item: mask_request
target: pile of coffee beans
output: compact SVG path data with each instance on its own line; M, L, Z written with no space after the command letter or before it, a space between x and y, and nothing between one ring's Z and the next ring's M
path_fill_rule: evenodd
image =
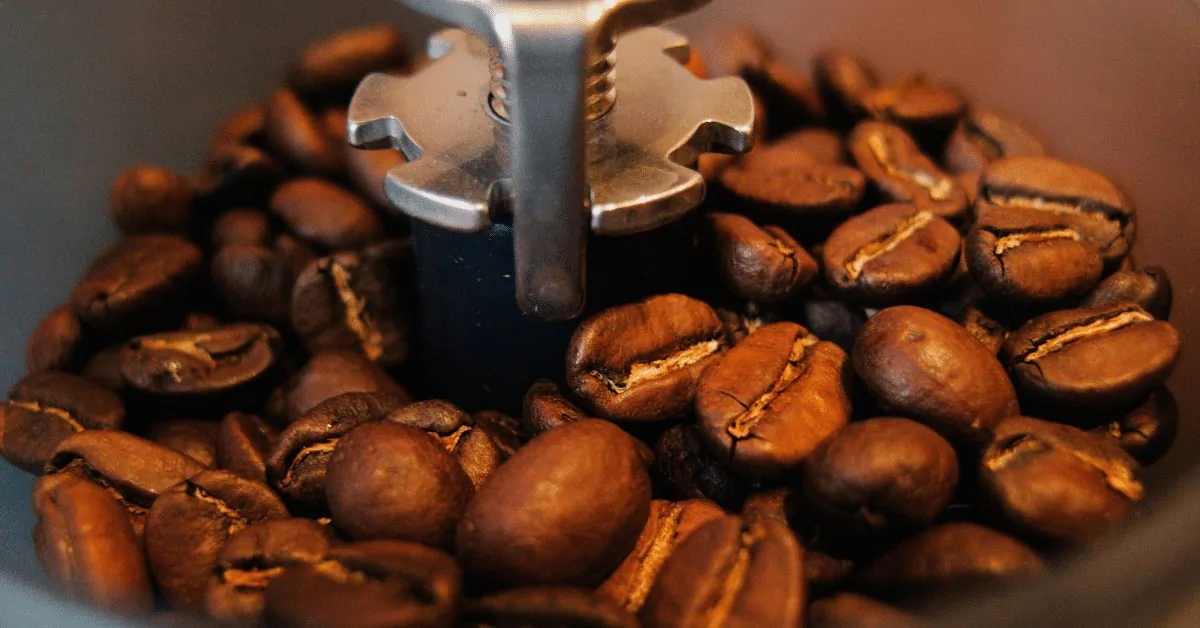
M957 89L920 75L883 82L865 61L845 51L817 56L811 81L780 63L752 34L738 29L708 59L708 68L745 77L758 98L759 146L741 158L706 156L700 164L711 188L695 222L705 281L605 310L578 323L560 371L530 385L521 416L466 411L448 400L425 399L415 378L411 247L405 222L383 207L382 176L403 159L396 151L356 151L344 142L348 94L367 72L412 72L421 65L394 27L367 27L313 44L290 68L285 85L260 104L236 113L216 132L200 173L190 177L152 166L133 166L114 180L110 207L122 239L97 256L64 304L46 316L28 344L28 372L0 407L0 454L36 476L34 543L48 573L70 593L112 612L200 617L245 626L919 626L949 595L1036 579L1061 555L1107 533L1133 512L1145 493L1138 472L1165 452L1177 428L1174 401L1163 385L1179 356L1181 337L1169 321L1172 288L1165 270L1132 263L1137 211L1105 175L1056 158L1030 129L1008 115L972 107Z

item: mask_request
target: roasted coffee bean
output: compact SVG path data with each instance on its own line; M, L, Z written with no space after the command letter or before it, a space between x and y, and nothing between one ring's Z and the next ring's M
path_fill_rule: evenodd
M831 165L845 164L845 149L840 135L832 130L819 127L809 127L789 134L775 141L771 146L778 147L784 146L797 148L806 152L810 155L819 163Z
M913 75L896 82L873 89L863 101L867 111L877 119L893 123L903 128L926 147L939 149L936 154L940 155L942 146L966 111L967 102L960 92L948 86L933 83L921 75Z
M621 421L658 421L682 415L691 407L700 373L727 346L722 324L712 308L703 302L678 294L651 297L638 303L611 308L589 318L579 325L570 342L567 355L567 382L576 395L598 416Z
M865 61L846 51L827 50L819 53L815 58L813 66L816 83L828 110L830 121L841 128L849 128L859 120L867 115L866 100L877 85L876 73Z
M994 355L998 355L1001 348L1007 338L1009 332L1002 324L975 307L969 305L959 315L958 320L967 332L984 346Z
M104 488L80 478L60 478L52 487L35 495L34 508L38 521L34 531L35 548L47 573L72 596L80 598L104 610L128 613L148 613L154 608L154 595L140 540L131 525L126 509Z
M397 240L356 252L345 252L313 261L297 278L291 302L291 316L294 328L311 352L343 348L360 352L374 362L387 366L404 362L409 350L409 319L406 287L410 282L411 244L404 240Z
M218 250L237 244L248 245L269 246L272 240L272 230L268 216L262 211L251 208L234 208L221 214L213 224L211 237L214 248Z
M273 94L267 102L264 125L266 143L272 151L303 172L321 176L335 175L341 168L341 146L329 137L319 120L300 100L295 93L287 89L280 89Z
M90 265L85 276L74 289L73 302L76 314L88 325L107 330L120 330L160 326L181 308L203 263L201 250L181 237L169 235L145 235L127 238L107 248Z
M641 610L640 619L647 628L674 626L682 628L708 626L750 627L755 626L801 626L805 607L806 590L803 574L803 550L787 527L774 522L752 523L731 516L726 516L708 523L696 531L667 559Z
M195 193L191 183L184 176L157 166L139 165L124 170L113 182L110 194L110 209L112 221L122 233L130 235L154 233L184 234L191 224Z
M216 442L216 456L217 466L245 478L267 483L266 470L267 460L279 436L276 430L257 417L239 412L233 412L226 416L219 424Z
M997 359L964 329L948 319L928 310L909 306L900 306L883 310L871 317L863 328L852 352L854 368L874 398L889 411L921 421L951 440L981 445L989 441L992 428L1001 420L1019 413L1016 395L1012 384Z
M1076 231L1088 242L1097 248L1108 266L1113 269L1128 254L1135 237L1135 210L1131 201L1115 184L1101 174L1083 167L1044 156L1008 157L990 165L983 171L976 211L979 219L986 219L990 213L1011 213L1028 216L1044 216L1048 214Z
M1129 515L1133 507L1144 495L1144 488L1137 478L1138 464L1112 439L1064 425L1022 417L1013 417L1002 422L996 427L995 438L985 451L980 465L979 480L992 507L1017 528L1036 537L1061 542L1083 542L1110 530Z
M862 570L858 576L859 584L867 590L887 599L909 601L916 597L944 594L969 589L989 590L1003 585L1025 581L1042 575L1045 571L1044 561L1029 547L997 531L973 523L950 523L936 526L904 541Z
M256 145L262 142L264 138L265 118L265 104L255 104L236 111L223 121L211 140L212 145L240 144L245 145Z
M323 95L351 91L367 74L402 66L408 61L406 42L400 30L389 24L381 24L346 30L312 44L304 51L288 72L289 83L297 92L307 95Z
M210 332L172 332L135 338L127 343L123 357L122 372L129 387L148 395L164 399L192 400L216 397L265 397L270 379L276 369L282 349L282 341L277 331L267 325L235 324Z
M407 404L408 400L381 393L347 393L325 400L314 407L283 431L268 461L267 474L271 484L287 499L305 508L323 509L325 505L326 466L339 440L353 429L365 423L383 420L393 411Z
M181 330L185 331L200 332L206 332L215 331L224 325L217 316L206 312L191 312L186 315L181 326Z
M258 625L265 604L264 593L270 582L290 567L318 563L323 560L331 545L330 528L308 519L287 518L270 520L247 527L233 534L220 549L205 592L205 609L210 617L225 624Z
M270 200L270 210L285 222L291 231L301 238L326 249L336 251L358 249L381 240L384 235L383 225L372 209L358 197L332 183L319 179L295 179L280 186Z
M820 295L814 295L815 297L802 299L796 308L797 321L818 337L833 342L847 352L851 350L860 331L867 319L865 311L860 307Z
M1043 306L1076 301L1095 285L1103 273L1104 261L1095 246L1078 230L1059 216L1042 212L1032 214L1000 211L982 214L965 239L964 253L972 277L988 295L999 301Z
M765 305L751 301L731 304L727 307L719 307L715 310L722 323L727 338L732 346L738 344L750 334L766 325L784 320L788 313L783 305Z
M1173 301L1173 292L1171 282L1165 269L1155 266L1137 270L1120 270L1101 281L1080 303L1080 307L1087 308L1104 305L1113 305L1123 302L1131 302L1140 306L1157 319L1168 321Z
M407 403L411 397L388 373L361 354L345 351L324 351L315 354L297 376L292 389L287 396L287 413L290 420L294 421L322 402L346 393L385 393Z
M597 590L600 594L613 600L630 613L636 614L640 609L661 568L670 555L697 529L708 522L723 517L725 512L714 503L703 500L693 500L678 502L656 500L651 503L649 518L633 550Z
M1156 320L1146 311L1134 304L1124 303L1053 312L1034 318L1009 336L1001 351L1001 357L1010 370L1022 394L1039 403L1068 408L1108 409L1132 405L1167 379L1180 355L1180 334L1170 323Z
M554 428L529 443L500 468L470 502L457 531L457 553L474 581L512 586L561 584L587 586L599 584L633 549L650 513L650 481L633 438L610 423L589 419Z
M655 449L656 472L669 497L678 500L708 499L730 510L738 510L751 489L749 482L733 472L706 447L695 426L689 425L676 425L664 432L657 441Z
M950 444L930 428L910 420L899 418L878 418L850 424L806 459L802 471L802 486L807 514L815 520L822 533L844 538L873 540L918 530L931 524L951 501L959 480L957 457Z
M530 587L510 590L467 601L459 625L464 628L637 628L638 624L634 616L625 611L617 604L589 590L572 587Z
M951 172L962 173L980 172L991 163L1007 157L1044 155L1046 151L1043 142L1031 131L1018 121L993 111L975 109L957 127L946 145L944 161Z
M85 332L81 323L70 303L58 307L43 318L32 334L26 346L26 365L28 373L33 374L48 371L76 372L84 356L85 344Z
M121 370L124 352L124 343L110 346L98 351L88 359L81 372L81 376L90 381L100 385L109 390L119 393L127 388Z
M47 462L61 443L73 434L86 430L119 430L125 419L125 407L120 398L108 389L77 376L64 373L45 372L27 376L16 384L10 392L8 401L0 404L0 454L11 464L30 473L41 474Z
M284 256L290 263L294 275L297 275L313 261L318 257L313 248L303 241L285 233L276 236L273 243L273 249Z
M219 426L217 422L189 419L180 419L156 422L147 433L147 438L159 444L189 456L207 468L215 468L217 455L217 441Z
M700 379L695 408L700 433L706 444L737 472L752 478L776 478L794 469L817 447L847 424L851 411L849 392L851 376L847 354L833 343L822 341L795 323L775 323L750 334L744 341L716 360Z
M462 573L452 557L441 551L413 543L383 540L362 542L330 548L323 561L315 564L292 566L272 580L265 592L264 624L284 628L361 628L391 626L403 626L417 628L448 628L455 625L462 597Z
M54 454L47 463L44 476L34 488L35 502L40 493L62 479L55 476L68 475L87 479L103 487L127 509L135 531L140 535L144 526L146 513L160 494L205 470L202 464L179 452L127 433L109 430L85 430L69 437L60 443Z
M857 594L844 592L812 603L809 609L807 626L811 628L916 628L926 625L924 621L900 609L874 599Z
M847 220L834 230L825 243L823 257L826 280L838 291L853 301L877 307L909 301L929 294L948 283L957 267L961 248L961 237L952 225L929 210L921 210L912 204L898 203L881 206Z
M854 211L863 199L867 181L861 172L848 166L823 164L804 149L793 146L776 146L754 151L723 170L719 179L721 187L730 193L741 209L765 220L785 222L820 217L827 218L844 216Z
M240 143L229 142L214 145L207 156L197 186L206 205L258 204L265 201L267 195L278 183L284 175L284 166L272 156L259 147Z
M226 471L206 471L168 489L156 499L146 518L145 537L146 554L154 579L166 600L173 608L197 610L203 608L205 589L221 548L231 535L253 524L289 516L286 508L277 495L265 484L242 478Z
M487 433L501 455L501 460L505 460L510 457L523 445L524 441L521 432L521 420L491 409L473 413L472 417L477 427Z
M1119 419L1092 430L1116 439L1120 446L1143 465L1148 465L1154 462L1166 452L1177 435L1179 423L1178 408L1173 394L1165 387L1152 392L1145 402Z
M759 227L743 216L725 213L712 213L705 217L706 233L713 251L717 273L724 285L739 297L762 303L775 303L790 298L814 279L818 271L817 262L786 232L778 226Z
M421 429L434 438L462 467L474 488L479 489L507 457L489 432L477 425L472 417L449 402L438 400L430 400L413 403L391 413L386 419L391 422Z
M561 391L557 384L549 380L539 380L533 384L524 397L520 430L525 439L531 439L557 427L587 418L586 414L569 400Z
M768 54L759 63L743 66L741 76L749 85L752 91L764 102L766 109L774 113L767 120L758 122L765 125L764 130L767 137L772 138L781 136L803 125L822 122L825 116L824 106L816 90L809 81L792 70L784 63Z
M957 180L941 170L919 148L913 138L900 127L879 121L864 121L855 128L848 141L849 149L858 167L871 181L881 197L887 201L911 203L921 210L930 211L942 218L957 223L965 221L968 205L966 192Z
M778 487L764 490L756 491L747 498L741 508L740 516L744 519L751 522L760 521L760 522L773 521L785 525L789 525L788 508L788 503L791 499L791 490L787 487Z
M287 256L269 248L251 244L233 244L223 248L213 257L210 266L215 292L228 311L240 319L282 323L287 323L291 308L291 298L295 281L295 272Z
M325 480L327 501L335 524L354 540L398 539L449 548L464 510L474 491L471 482L462 467L430 433L412 426L385 421L365 424L354 429L339 440L328 462Z

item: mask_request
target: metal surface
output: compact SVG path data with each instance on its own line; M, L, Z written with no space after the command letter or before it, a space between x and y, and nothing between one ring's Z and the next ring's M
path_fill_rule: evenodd
M644 29L617 39L622 33L694 9L708 0L651 0L538 2L406 0L414 8L465 27L485 41L455 30L441 32L429 44L434 63L413 77L372 76L360 86L350 110L349 137L355 145L398 147L411 161L388 174L387 194L396 207L421 220L460 232L488 229L496 212L512 211L517 301L523 311L548 321L577 317L585 305L587 228L601 234L627 234L659 227L697 206L704 196L704 182L690 167L702 152L744 152L750 147L754 111L748 88L737 78L702 82L681 67L691 54L686 39L662 29Z

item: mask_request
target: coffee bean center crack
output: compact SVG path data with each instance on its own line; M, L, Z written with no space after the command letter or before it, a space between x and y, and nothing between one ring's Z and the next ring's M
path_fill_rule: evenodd
M8 405L37 413L51 415L65 422L73 431L78 432L84 431L86 428L82 425L67 411L56 407L45 405L35 401L14 400L8 402Z
M636 362L631 365L627 374L622 377L615 378L597 370L591 370L589 374L600 381L614 393L621 394L647 381L661 377L673 371L683 369L693 365L718 352L721 346L720 340L712 339L694 344L665 358L648 362Z
M651 542L639 556L639 567L634 573L629 591L624 604L626 608L641 608L658 574L677 542L680 524L684 511L683 505L673 502L659 515L656 532Z
M1023 362L1034 362L1073 343L1133 325L1153 321L1153 317L1146 313L1138 311L1125 311L1112 316L1104 317L1086 324L1057 333L1042 340L1035 346L1033 350L1022 358Z
M1003 255L1009 251L1025 244L1045 242L1056 240L1070 240L1078 242L1082 240L1082 236L1077 231L1067 228L1049 230L1014 233L1003 236L997 240L994 249L995 255Z
M208 492L198 485L188 482L186 492L191 497L210 506L228 520L227 529L228 534L231 535L249 526L250 522L240 513L231 507L224 501Z
M337 294L344 307L344 316L346 325L360 341L365 355L373 361L379 358L383 353L383 341L382 334L367 310L367 299L358 296L351 285L352 279L351 270L342 264L335 262L329 265L328 273L334 283Z
M817 344L820 340L814 335L810 334L794 340L787 362L777 379L767 391L749 404L743 404L747 409L735 416L725 430L733 438L734 444L751 436L754 429L763 418L769 405L807 371L805 360L807 349ZM736 450L731 449L731 458Z
M888 174L911 182L925 189L933 201L945 201L950 199L953 191L953 182L947 178L937 176L928 172L902 166L896 162L894 151L888 139L881 135L871 135L867 141L868 145L877 162L883 167Z
M742 590L748 577L753 546L763 537L763 529L753 525L748 527L744 527L739 538L739 546L736 557L723 578L717 591L718 597L713 603L708 617L707 628L719 628L726 625L727 621L731 615L738 596Z
M896 249L900 244L912 237L919 231L932 222L935 216L930 211L920 211L905 219L897 225L896 230L858 249L844 266L851 280L857 280L867 264L881 256Z

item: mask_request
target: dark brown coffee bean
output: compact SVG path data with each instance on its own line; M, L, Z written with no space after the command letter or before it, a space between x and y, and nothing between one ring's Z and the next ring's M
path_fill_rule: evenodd
M1155 320L1148 312L1133 304L1125 303L1054 312L1032 319L1008 337L1000 353L1022 393L1039 402L1067 408L1089 408L1102 409L1129 406L1163 383L1172 371L1180 355L1180 334L1170 323Z
M718 505L705 500L693 500L678 502L656 500L651 502L649 518L633 550L596 591L602 595L614 601L627 611L636 614L640 609L661 568L670 555L697 529L708 522L723 517L725 513Z
M449 402L438 400L430 400L410 404L389 414L387 421L421 429L435 439L462 467L474 488L481 488L506 457L489 432L476 425L472 417Z
M821 95L828 109L831 122L842 128L848 128L867 115L866 100L877 85L876 73L864 60L846 51L828 50L818 53L814 60L814 76Z
M770 146L775 147L792 147L805 151L819 163L830 165L844 164L846 155L841 136L833 130L819 127L809 127L789 134L773 142Z
M707 448L695 427L690 424L671 427L658 438L655 449L656 472L669 497L678 500L708 499L727 509L735 510L740 507L750 490L749 482L734 473Z
M264 202L268 193L276 186L284 174L284 166L272 156L259 147L242 143L227 142L214 145L207 156L197 186L201 195L208 204L223 205Z
M813 298L804 298L798 306L797 321L818 337L833 342L848 352L852 349L859 332L868 318L861 307L850 304L821 295L814 295Z
M73 302L76 314L88 325L108 330L159 326L181 308L203 263L201 250L183 238L167 235L145 235L127 238L107 248L90 265L85 276L74 289Z
M914 75L893 83L879 87L869 93L864 100L865 109L877 119L893 123L903 128L927 147L939 149L937 154L966 111L967 103L961 93L950 87L930 82L922 75Z
M210 617L225 624L257 625L265 605L264 594L269 583L290 567L318 563L323 560L331 545L331 536L329 528L307 519L286 518L270 520L250 526L235 533L227 540L218 553L214 569L208 580L205 596L205 609Z
M265 104L255 104L236 111L223 121L214 135L211 144L215 146L229 144L255 145L261 143L264 138L265 114Z
M719 307L715 310L723 325L727 338L732 346L738 344L745 339L748 335L769 324L782 321L787 313L783 306L769 306L750 301L732 304L728 307Z
M527 392L523 401L523 411L521 421L521 433L528 440L557 427L587 418L586 414L563 395L557 384L549 380L538 380Z
M791 497L791 490L786 487L778 487L754 492L745 501L741 508L740 516L747 521L752 522L758 521L762 522L771 521L785 525L789 525L787 504Z
M854 368L875 399L889 410L925 423L953 441L981 444L989 441L992 428L1001 420L1019 413L1015 391L1003 368L994 356L965 330L950 320L931 311L909 306L900 306L882 310L867 321L852 352Z
M994 355L998 355L1001 348L1010 332L999 322L993 319L976 307L968 306L959 315L958 320L967 332L984 346Z
M102 387L80 377L64 373L45 372L27 376L18 382L9 393L8 401L0 404L0 455L15 466L32 474L41 474L47 462L61 443L73 434L86 430L119 430L125 419L125 406L117 395Z
M173 608L198 610L203 607L205 590L222 546L231 535L253 524L289 516L280 498L267 485L239 477L227 471L206 471L176 485L159 495L150 509L146 520L145 537L146 554L154 578L166 600Z
M691 406L700 374L726 345L722 323L711 307L700 301L678 294L654 296L638 303L611 308L585 320L573 334L567 353L567 382L575 394L599 416L622 421L658 421L682 415Z
M379 392L398 398L407 403L411 397L388 373L361 354L345 351L324 351L315 354L297 376L292 389L287 396L287 413L290 420L294 421L322 402L340 395L353 392L372 393Z
M959 481L957 457L950 444L930 428L910 420L898 418L879 418L850 424L804 461L802 487L809 516L813 517L822 532L837 536L876 539L921 529L932 523L950 502Z
M825 116L824 106L816 90L809 81L795 72L785 63L768 54L755 64L743 66L741 76L773 115L765 121L760 121L767 137L779 137L801 126L821 122Z
M34 508L39 521L34 532L36 550L48 575L70 594L104 610L127 613L149 613L154 608L154 595L140 540L131 525L126 509L104 488L80 478L64 478L34 498Z
M81 376L90 381L100 385L111 391L120 393L127 388L121 369L123 363L124 343L110 346L102 349L89 358L81 372Z
M275 236L272 249L281 254L288 260L294 275L297 275L319 256L307 243L288 234L284 233Z
M383 226L378 217L370 207L358 197L332 183L319 179L295 179L280 186L270 200L270 209L285 222L291 231L301 238L325 249L336 251L358 249L381 240L384 236Z
M321 402L284 430L268 460L267 474L271 484L288 500L306 508L325 509L326 466L339 440L353 429L365 423L382 420L393 411L407 404L407 400L380 393L346 393Z
M931 293L948 282L957 267L961 248L961 237L952 225L928 210L920 210L912 204L898 203L881 206L847 220L834 230L825 243L823 257L826 280L838 291L853 301L879 307L912 300Z
M216 444L216 458L218 467L232 472L242 477L261 482L267 482L266 471L267 460L279 436L276 430L257 417L239 412L232 412L219 423Z
M934 527L901 543L860 572L857 578L862 587L884 598L907 602L919 597L938 595L970 589L993 590L999 586L1022 582L1042 575L1045 571L1044 561L1030 548L1004 534L973 523L949 523Z
M870 179L882 198L889 201L911 203L919 209L930 211L951 222L960 223L965 220L968 206L966 193L957 180L939 169L919 148L913 138L900 127L879 121L864 121L855 128L848 141L849 149L859 169Z
M1168 388L1163 387L1151 393L1145 402L1119 419L1097 428L1093 431L1115 438L1121 447L1143 465L1152 464L1166 452L1177 435L1179 423L1178 408L1174 397Z
M713 363L700 378L695 407L700 434L708 445L737 472L752 478L775 478L793 470L819 445L847 424L851 412L849 389L851 375L846 353L834 344L822 341L795 323L775 323L758 330Z
M282 348L282 341L277 331L267 325L235 324L210 332L172 332L135 338L126 345L123 358L122 371L127 383L134 389L154 397L184 399L239 396L259 392L263 398L270 389L265 387L277 367Z
M186 315L180 329L184 331L201 332L209 332L214 331L224 326L221 320L216 316L212 314L204 312L191 312Z
M356 28L340 32L310 45L301 55L288 72L289 83L297 92L307 95L324 95L352 90L367 74L405 65L408 60L407 47L402 32L390 23Z
M794 146L776 146L754 151L720 172L720 185L733 196L743 210L770 221L784 221L820 217L840 217L853 212L862 200L867 181L858 170L847 166L823 164L805 150Z
M287 323L291 308L291 300L295 279L295 273L290 261L285 255L263 246L246 244L235 244L224 247L213 257L210 266L215 292L227 310L240 319L263 321L274 323Z
M802 289L815 278L818 270L816 261L784 230L776 226L759 227L743 216L725 213L713 213L705 216L706 234L710 240L718 275L726 287L739 297L762 303L774 303L788 299Z
M994 111L984 110L972 110L968 116L959 124L947 143L944 161L952 172L961 173L980 172L991 163L1007 157L1044 155L1046 151L1043 143L1034 133L1018 121Z
M807 626L811 628L916 628L926 625L924 621L900 609L877 600L853 593L838 593L832 597L814 601L809 609Z
M1135 239L1135 209L1128 197L1113 183L1101 174L1083 167L1044 156L1008 157L990 165L984 170L980 183L980 195L976 207L978 218L985 220L990 213L1010 213L1033 216L1049 214L1081 234L1085 240L1097 248L1108 266L1115 267L1127 255Z
M184 176L157 166L139 165L124 170L113 182L110 194L110 211L113 222L122 233L129 235L155 233L184 234L190 226L195 195L192 185Z
M1120 270L1101 281L1081 302L1080 307L1087 308L1103 305L1113 305L1123 302L1131 302L1140 306L1160 321L1169 319L1173 301L1173 292L1171 282L1165 269L1155 266L1137 270Z
M75 372L82 366L81 362L84 357L85 331L71 304L67 304L58 307L43 318L32 334L26 346L26 365L28 373L32 374L49 371Z
M987 294L997 300L1042 306L1075 301L1093 287L1103 274L1104 262L1098 250L1084 235L1058 216L1045 213L1021 213L1000 211L984 213L966 237L964 252L972 277Z
M501 460L505 460L516 452L523 444L525 440L521 433L521 424L520 420L497 411L491 410L484 410L473 414L472 417L477 427L487 433L501 455Z
M147 433L147 438L159 444L189 456L210 470L216 466L217 439L219 426L216 422L190 419L181 419L156 422Z
M625 611L617 604L589 590L571 587L530 587L510 590L467 601L463 611L463 617L459 625L463 628L637 628L638 624L634 616Z
M462 572L452 557L441 551L413 543L386 540L362 542L331 548L322 563L292 566L271 581L265 592L264 624L284 628L378 628L388 626L401 626L417 628L451 628L455 623L462 597Z
M649 515L651 483L633 438L608 422L587 419L551 430L530 442L499 469L469 504L458 529L456 550L468 574L477 581L511 586L553 584L594 586L610 574L635 545Z
M291 302L291 316L294 328L311 352L342 348L359 352L371 360L385 366L403 363L409 352L409 322L407 285L411 282L411 246L408 240L397 240L356 252L346 252L315 260L297 278Z
M214 223L212 228L211 237L214 248L218 250L235 244L265 246L270 246L272 239L272 230L268 216L262 211L251 208L234 208L223 213Z
M1073 427L1022 417L1015 417L1002 422L996 427L995 438L985 451L980 464L979 480L992 507L1017 528L1038 538L1064 542L1084 542L1110 530L1130 514L1134 505L1144 497L1144 489L1137 477L1138 465L1115 441L1102 435L1088 433Z
M668 558L648 596L639 616L643 626L654 628L670 626L684 628L708 626L748 627L755 626L802 626L806 594L803 572L803 550L787 527L773 522L750 523L729 515L708 523L695 532Z
M287 89L280 89L273 94L267 102L264 125L266 143L272 151L303 172L316 175L327 176L336 174L342 166L340 145L331 139L318 119L300 100L295 93Z

